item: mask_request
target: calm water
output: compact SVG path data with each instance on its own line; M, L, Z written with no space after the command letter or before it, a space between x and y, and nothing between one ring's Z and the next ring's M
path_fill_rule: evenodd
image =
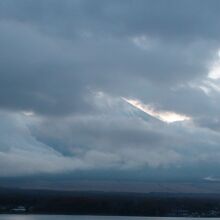
M149 220L152 218L134 217L113 217L95 216L80 216L62 215L0 215L0 220L140 220L149 219Z
M150 219L157 220L191 220L189 219L195 220L199 220L199 218L178 218L172 217L174 218L169 218L163 217L165 218L155 217L111 217L93 216L76 216L58 215L0 215L0 220L146 220L152 220ZM210 218L202 218L202 220L210 220ZM217 219L220 220L220 218L211 218L211 220Z

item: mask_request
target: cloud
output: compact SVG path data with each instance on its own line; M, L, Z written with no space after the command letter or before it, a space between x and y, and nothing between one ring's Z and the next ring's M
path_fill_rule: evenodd
M39 114L56 115L87 111L93 111L93 103L89 102L91 92L100 90L115 96L136 97L147 103L153 101L160 102L161 93L169 96L170 88L207 75L207 66L213 59L213 54L218 48L218 42L208 39L195 40L178 43L162 35L155 37L146 30L142 33L138 33L131 22L130 27L133 34L122 35L113 30L110 34L107 30L104 35L95 27L100 25L104 27L105 18L103 24L99 24L97 19L90 12L95 5L100 5L100 11L104 10L100 15L100 20L108 4L97 2L91 5L87 1L83 4L78 2L73 3L66 1L60 7L60 3L53 4L55 8L69 12L68 8L74 8L75 4L82 11L82 16L78 15L76 21L65 14L60 15L72 29L74 36L64 33L53 11L49 10L45 19L41 21L40 16L32 17L28 9L32 4L36 6L36 15L44 14L44 10L51 2L28 3L27 6L23 0L18 6L16 2L1 5L8 13L3 13L0 23L0 29L2 33L0 40L1 52L1 91L1 100L0 104L1 108L28 111L33 111ZM95 21L91 25L92 30L83 30L82 25L91 19ZM147 40L149 45L147 50L141 50L140 45L146 44ZM144 25L148 15L142 17L141 21ZM117 3L113 2L112 9L116 10ZM63 32L62 36L55 34ZM137 40L142 43L137 46ZM126 25L130 24L123 19ZM129 5L129 11L133 13Z
M167 169L171 170L178 167L182 169L187 166L198 166L209 163L214 164L218 164L220 154L218 144L220 140L220 136L216 132L203 128L198 128L191 122L179 122L167 124L133 107L120 98L114 98L99 92L95 102L99 113L75 115L75 114L62 117L46 117L33 114L25 114L21 112L16 113L12 112L2 111L0 115L1 122L0 131L0 157L1 177L41 174L70 173L81 170L94 172L100 170L111 170L128 171L132 172L143 169L147 171L157 169L162 171Z
M220 97L218 72L220 40L219 42L220 31L218 26L219 14L219 1L185 1L177 2L173 0L156 2L152 0L142 1L106 1L66 0L61 2L56 0L22 1L9 0L0 2L0 120L0 176L27 175L39 173L55 173L72 172L76 170L111 170L138 169L147 170L168 169L172 170L192 166L211 167L218 163L220 155L219 149L220 111L218 101ZM144 112L137 109L122 100L121 97L131 100L138 100L146 104ZM167 124L168 116L173 123ZM146 110L146 106L155 108Z
M219 178L214 177L210 176L208 176L204 178L204 180L212 182L219 182L220 180Z
M184 115L181 115L174 112L170 112L156 111L152 106L146 105L142 103L138 100L135 100L123 98L123 100L124 100L135 107L148 114L165 122L170 123L178 121L190 120L190 118Z
M159 147L153 149L152 147L162 141L160 135L149 128L145 127L142 121L134 119L125 119L118 117L119 121L112 118L102 118L95 116L89 119L73 117L64 123L49 121L47 126L45 126L45 120L41 121L40 119L25 115L12 113L1 112L0 116L2 123L0 127L1 132L0 141L0 160L1 167L0 177L11 176L29 175L45 173L64 173L79 170L110 169L125 169L146 166L154 167L168 165L178 160L180 156L172 150L164 150ZM136 129L132 128L132 123L136 123L143 128ZM33 129L35 125L40 130ZM112 126L118 126L118 128L112 128ZM93 130L96 126L96 131Z
M30 131L28 128L28 122L26 118L16 113L11 113L1 112L0 115L1 122L0 131L0 176L12 176L27 175L39 173L51 173L64 172L69 170L73 170L80 167L83 167L82 163L79 159L71 160L62 156L59 152L39 141L35 137L31 135Z

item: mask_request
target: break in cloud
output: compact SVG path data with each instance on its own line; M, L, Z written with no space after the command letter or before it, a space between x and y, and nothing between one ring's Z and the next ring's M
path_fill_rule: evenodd
M9 0L0 2L0 118L0 176L13 176L46 173L71 173L77 170L128 170L132 173L136 169L142 170L167 169L171 170L187 167L210 167L210 172L207 176L218 175L218 171L211 170L213 166L219 165L220 153L220 108L218 103L220 96L220 45L219 12L220 2L216 0L157 1L153 0L126 1L120 0L69 1L45 0L34 1L30 0Z

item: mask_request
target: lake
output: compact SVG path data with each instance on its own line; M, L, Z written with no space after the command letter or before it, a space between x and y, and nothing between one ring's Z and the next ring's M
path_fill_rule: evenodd
M181 220L188 219L186 220L193 219L191 220L201 219L199 218L188 218L168 217L127 217L107 216L84 216L64 215L0 215L0 220L146 220L152 220L150 219L157 220L161 220L159 219L168 220ZM210 220L210 218L203 218L203 220ZM212 218L212 220L216 219L220 219L220 218Z
M147 219L151 219L153 218L145 217L129 217L105 216L83 216L65 215L0 215L0 220L136 220ZM156 217L155 219L157 219Z

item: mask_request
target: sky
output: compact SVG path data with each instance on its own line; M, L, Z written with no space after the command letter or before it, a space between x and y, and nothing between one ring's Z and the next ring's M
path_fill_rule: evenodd
M76 176L82 173L89 178L120 178L170 180L188 179L218 181L220 177L220 32L219 24L220 16L220 0L186 0L182 1L170 0L92 0L8 0L0 2L0 178L15 178L41 176Z

